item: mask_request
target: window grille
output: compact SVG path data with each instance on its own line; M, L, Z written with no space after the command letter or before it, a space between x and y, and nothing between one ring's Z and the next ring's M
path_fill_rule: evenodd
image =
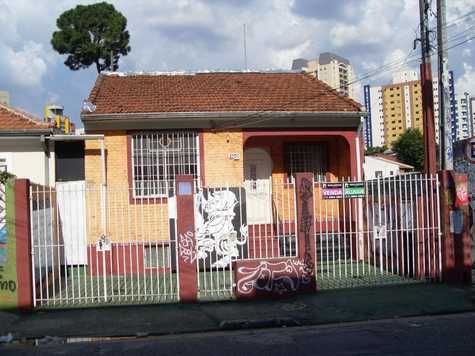
M199 176L199 156L198 133L186 131L157 131L153 132L140 133L132 135L132 168L134 195L140 197L168 196L169 189L173 188L175 183L175 177L178 175L193 175L196 180Z
M328 170L328 150L326 144L318 143L307 143L303 144L287 144L284 149L285 153L286 171L291 179L295 179L295 173L302 172L309 172L313 173L316 181L322 180Z

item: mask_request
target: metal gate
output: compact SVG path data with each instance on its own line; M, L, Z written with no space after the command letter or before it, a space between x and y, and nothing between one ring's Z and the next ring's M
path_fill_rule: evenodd
M316 193L314 199L317 262L316 267L317 285L321 288L341 288L440 280L441 276L441 240L439 194L439 183L437 175L407 174L369 180L361 184L358 196L345 196L340 199L320 199L322 192L329 183L341 187L344 196L345 185L355 192L355 188L359 183L349 180L327 182L323 181L315 182Z
M139 189L112 187L89 186L82 182L69 182L60 184L55 188L32 185L30 189L31 245L34 299L34 305L38 307L48 307L77 306L104 304L122 304L172 302L178 300L179 285L177 275L175 228L175 222L169 211L168 197L157 197ZM166 187L169 194L173 196L173 187Z
M107 304L159 303L179 301L180 292L176 220L177 216L174 185L162 187L159 192L151 187L107 187L87 185L83 182L60 183L54 188L32 185L30 191L31 245L34 303L38 307L56 307ZM441 276L441 238L438 176L409 174L358 182L349 180L315 181L313 189L313 220L315 235L315 271L318 288L323 289L439 280ZM195 227L192 257L196 264L198 299L203 300L233 298L236 289L234 264L254 260L273 264L288 258L298 258L297 194L294 181L274 181L270 184L258 185L250 181L236 187L197 187L194 202ZM260 223L247 215L246 196L271 198L271 204L266 204L271 219Z
M265 260L270 261L284 258L297 256L295 183L291 182L271 182L267 184L260 185L253 181L247 181L242 186L234 187L215 187L199 188L195 197L195 211L196 243L197 255L196 262L198 277L198 296L200 300L233 299L235 284L234 277L233 262L239 260ZM264 221L260 223L248 216L246 201L250 195L254 196L261 195L269 198L272 204L264 204L270 212L264 216L272 216L271 221Z

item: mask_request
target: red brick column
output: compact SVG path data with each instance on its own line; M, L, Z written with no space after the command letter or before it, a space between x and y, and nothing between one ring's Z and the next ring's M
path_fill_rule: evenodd
M19 179L15 181L14 192L15 190L15 220L16 248L17 288L18 309L31 309L33 306L33 290L31 248L30 212L30 205L29 194L30 182L26 179Z
M177 234L178 266L180 293L180 301L190 303L197 301L197 277L195 228L194 219L194 195L193 176L189 175L181 175L176 177L176 195L177 217Z
M314 224L315 219L314 214L314 193L313 184L314 178L312 173L297 173L296 176L297 219L297 228L298 254L299 258L303 260L308 273L311 278L311 282L305 285L305 290L316 290L316 285L315 275L316 255L315 237Z

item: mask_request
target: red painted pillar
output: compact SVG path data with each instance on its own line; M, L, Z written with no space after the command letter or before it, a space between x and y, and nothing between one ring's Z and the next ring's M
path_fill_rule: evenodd
M15 219L16 249L17 285L17 300L19 309L31 309L33 306L33 290L31 250L30 207L29 193L30 183L28 179L19 179L15 181L14 193L15 191Z
M454 189L452 180L448 171L439 171L440 189L440 207L441 211L442 253L442 280L446 283L454 283L455 277L455 260L454 237L450 229L450 213L453 203L453 197L452 190Z
M180 292L180 301L190 303L197 301L197 276L196 253L196 245L194 215L194 191L193 176L189 175L180 175L176 177L176 195L177 217L177 233L178 255L178 264Z
M297 227L298 255L300 259L303 259L308 277L310 277L310 283L306 284L303 289L308 291L316 289L315 271L316 261L316 253L315 238L314 223L315 219L314 214L314 178L312 173L296 173L296 180L297 214Z

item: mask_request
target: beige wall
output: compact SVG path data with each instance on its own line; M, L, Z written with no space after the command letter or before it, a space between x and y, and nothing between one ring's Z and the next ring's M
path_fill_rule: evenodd
M230 186L240 186L243 181L243 142L242 131L219 132L204 132L203 136L204 156L204 178L206 186L226 186L226 184ZM233 160L228 157L229 153L237 153L240 159Z
M107 236L114 242L143 242L169 240L168 213L168 206L166 202L154 200L153 198L134 199L128 181L128 155L127 148L129 143L125 131L104 132L105 138L107 185L107 212L106 216L107 226ZM87 214L87 234L89 243L96 243L102 233L101 210L101 194L100 190L101 172L100 141L86 141L85 152L85 171L87 190L86 196Z

